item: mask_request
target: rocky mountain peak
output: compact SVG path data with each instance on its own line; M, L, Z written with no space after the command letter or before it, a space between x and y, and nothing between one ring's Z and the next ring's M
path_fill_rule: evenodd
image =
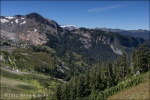
M45 18L39 14L37 13L29 13L31 14L23 15L6 16L0 16L1 26L1 34L5 39L10 40L16 41L20 40L25 42L27 41L31 43L32 44L37 45L41 45L47 42L48 38L47 40L46 33L53 35L56 35L62 30L56 22L52 20ZM11 38L12 37L14 38Z
M47 19L48 18L45 18L41 15L37 13L31 13L26 15L25 15L27 19L31 19L35 20L35 21L45 25L47 25L53 28L61 28L59 26L55 21Z
M43 18L40 14L36 13L32 13L25 15L26 17L27 18L39 20L45 20L45 18Z

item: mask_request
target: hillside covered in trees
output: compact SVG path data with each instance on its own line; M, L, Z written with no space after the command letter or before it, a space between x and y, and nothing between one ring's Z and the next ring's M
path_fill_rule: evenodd
M92 68L92 69L86 71L86 73L81 75L75 76L70 80L68 84L61 84L57 86L57 89L54 98L58 100L85 100L89 99L94 100L98 100L105 99L114 94L128 87L130 87L134 85L136 85L144 81L149 79L150 63L150 52L149 47L147 43L144 44L139 46L137 50L133 52L132 56L132 60L130 64L126 58L126 54L124 53L120 56L118 60L113 63L102 64L100 63ZM148 74L143 74L146 73Z

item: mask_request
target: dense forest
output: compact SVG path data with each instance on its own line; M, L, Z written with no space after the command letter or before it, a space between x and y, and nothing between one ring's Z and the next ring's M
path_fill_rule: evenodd
M139 76L138 78L138 74L141 74L146 72L149 71L150 57L150 52L149 48L148 43L146 43L139 46L137 50L133 52L132 56L132 60L130 64L127 59L125 52L120 56L118 60L113 63L109 63L105 64L100 63L96 66L92 67L91 69L86 71L86 73L75 76L69 81L69 83L60 84L58 85L55 93L53 99L62 100L73 100L96 99L96 100L105 99L109 96L117 92L122 89L133 85L142 82L142 78ZM126 84L119 84L122 82L128 79L129 79L131 80L129 81L127 81Z

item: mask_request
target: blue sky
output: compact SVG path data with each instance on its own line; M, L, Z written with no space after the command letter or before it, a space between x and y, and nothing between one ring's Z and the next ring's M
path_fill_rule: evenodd
M103 27L110 28L118 28L131 30L132 29L149 29L149 1L1 1L1 15L6 16L12 16L17 14L24 15L25 15L32 12L36 12L49 19L54 20L59 24L72 24L81 27L93 28L98 27L105 28Z

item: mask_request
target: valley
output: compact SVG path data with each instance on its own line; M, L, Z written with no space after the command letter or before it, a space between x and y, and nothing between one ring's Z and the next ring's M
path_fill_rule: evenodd
M141 83L146 84L146 88L148 83L149 78L150 64L150 58L149 41L140 37L135 37L128 35L123 35L119 33L95 28L96 29L92 29L81 27L77 27L73 25L67 25L61 26L53 20L48 19L37 13L29 13L31 14L24 15L4 16L0 16L1 22L0 58L1 68L1 99L18 99L21 94L27 95L21 99L43 99L52 100L50 99L63 100L87 100L85 99L97 100L110 98L115 99L119 98L118 95L122 95L122 91L129 88L130 89L124 92L128 92L135 91L134 89L139 88ZM15 96L11 97L10 94L16 94ZM42 96L38 98L38 94L41 94ZM148 93L145 90L144 93L146 92L146 98ZM134 85L138 85L134 88L133 87ZM136 98L135 95L132 99ZM143 98L142 96L137 98ZM124 98L129 98L125 96Z

